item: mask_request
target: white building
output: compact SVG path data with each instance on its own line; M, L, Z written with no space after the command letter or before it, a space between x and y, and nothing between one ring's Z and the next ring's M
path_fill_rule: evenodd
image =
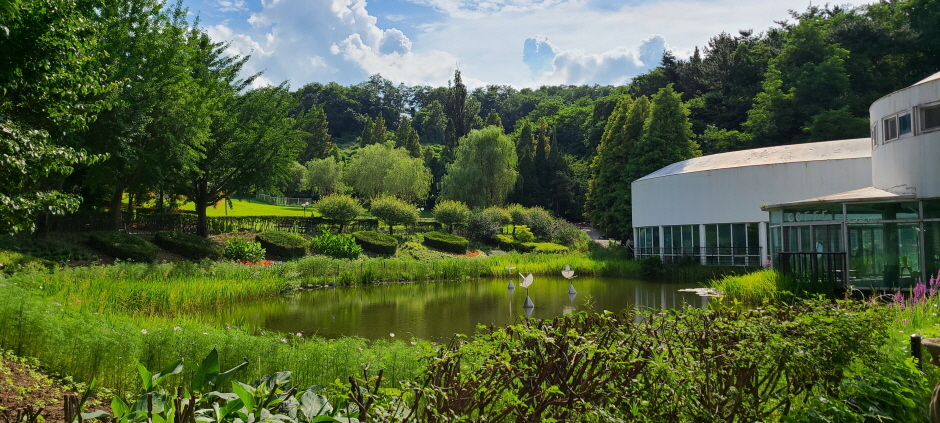
M785 268L816 272L822 269L856 286L907 286L924 274L936 274L940 265L940 72L914 85L879 99L870 108L872 138L832 141L755 149L712 155L675 163L635 181L632 186L634 238L638 256L659 255L668 261L679 256L695 258L703 263L759 266L770 260Z

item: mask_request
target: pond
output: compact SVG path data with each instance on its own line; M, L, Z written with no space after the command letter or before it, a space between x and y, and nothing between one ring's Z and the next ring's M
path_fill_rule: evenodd
M331 338L358 336L370 339L388 338L393 333L401 339L418 338L444 342L456 333L472 334L478 324L507 325L519 322L526 314L523 306L527 290L518 287L519 280L516 276L514 291L507 290L509 278L479 279L455 282L392 284L316 290L294 293L281 298L254 301L214 310L202 317L217 323L244 325L257 330L270 330ZM668 284L609 278L578 277L573 280L577 295L568 295L569 281L561 277L536 277L528 292L535 306L530 310L532 318L551 318L578 310L619 311L633 305L643 308L675 308L685 306L703 307L708 299L691 292L679 292L679 289L698 287L693 284Z

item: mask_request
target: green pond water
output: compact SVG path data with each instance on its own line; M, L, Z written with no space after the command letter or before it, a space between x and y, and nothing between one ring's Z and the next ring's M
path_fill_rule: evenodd
M517 323L527 315L523 307L527 290L518 287L519 280L516 276L514 291L507 290L509 279L481 279L453 282L394 284L315 290L293 293L285 297L247 302L216 310L204 317L218 323L246 325L257 330L272 330L333 338L344 336L358 336L370 339L388 338L392 334L401 339L418 338L443 342L457 333L472 334L478 324L505 325ZM708 300L690 292L679 292L680 289L699 287L693 284L672 284L608 278L578 277L573 280L577 295L568 295L569 281L561 277L536 277L528 293L535 306L530 310L532 318L550 318L585 309L619 311L631 306L665 309L685 306L703 307Z

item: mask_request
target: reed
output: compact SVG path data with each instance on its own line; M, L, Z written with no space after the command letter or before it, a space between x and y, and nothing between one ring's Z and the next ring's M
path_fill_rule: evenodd
M767 301L779 299L788 284L787 278L776 270L762 270L746 274L728 276L711 282L710 286L726 297L745 303L758 304Z
M331 340L299 334L265 332L251 333L236 325L210 326L191 320L184 316L175 318L130 316L120 312L91 313L85 310L82 303L62 303L46 296L36 290L22 288L4 281L0 287L0 349L9 349L17 355L37 358L49 372L86 383L96 378L100 386L124 392L132 391L137 384L136 367L138 362L149 368L160 368L178 358L193 362L202 358L213 348L217 348L223 360L222 367L229 368L247 359L252 364L238 378L242 380L252 380L262 375L285 370L293 371L295 382L304 387L315 384L327 385L360 373L363 367L383 368L391 380L408 380L414 378L420 368L418 356L432 347L429 343L411 339L416 344L396 339L370 341L353 337Z

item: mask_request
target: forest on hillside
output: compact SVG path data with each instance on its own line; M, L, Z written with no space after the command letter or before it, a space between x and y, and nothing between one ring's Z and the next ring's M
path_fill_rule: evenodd
M0 10L0 150L7 159L0 163L0 218L5 230L29 229L38 213L108 208L118 220L123 198L131 197L130 207L157 198L195 201L197 210L257 192L315 198L335 192L351 193L367 203L378 195L392 194L419 207L430 207L443 198L481 207L512 203L541 207L571 221L587 220L614 239L630 234L630 182L675 161L702 155L758 147L868 136L868 106L876 99L940 70L940 0L883 1L862 7L813 6L770 28L717 34L685 60L666 50L659 66L624 86L544 86L534 89L497 85L467 89L458 69L448 87L405 86L376 75L357 85L310 83L293 90L286 84L250 89L257 75L242 75L242 67L249 58L226 55L225 43L209 38L181 5L152 0L126 0L102 5L90 0L2 0Z

